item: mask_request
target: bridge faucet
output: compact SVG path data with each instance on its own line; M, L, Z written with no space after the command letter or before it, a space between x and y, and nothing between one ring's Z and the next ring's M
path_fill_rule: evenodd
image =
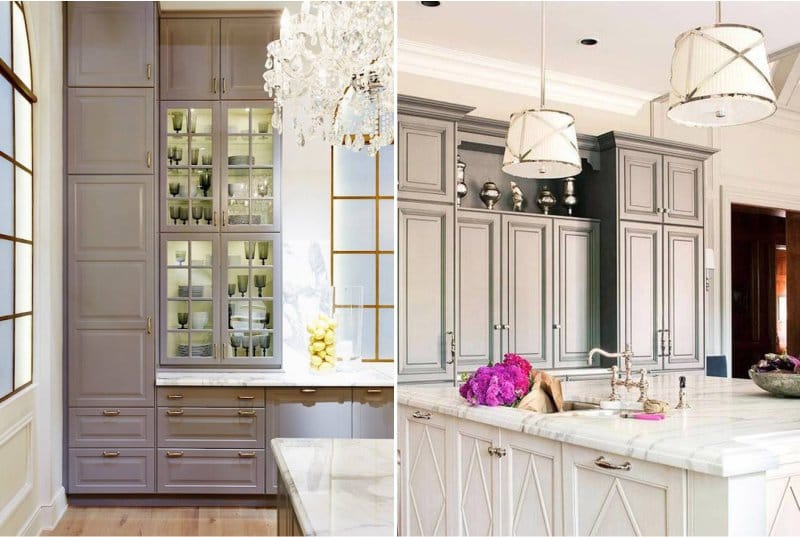
M647 383L646 378L646 370L641 369L641 378L638 383L632 379L632 369L631 365L633 354L630 344L626 344L622 352L610 353L599 348L594 348L589 351L588 358L588 364L592 365L592 359L595 354L599 354L611 358L616 358L624 363L624 380L619 380L618 377L619 366L612 366L611 387L611 393L610 400L614 401L620 399L615 390L617 386L634 387L639 387L640 391L640 400L643 401L646 396Z

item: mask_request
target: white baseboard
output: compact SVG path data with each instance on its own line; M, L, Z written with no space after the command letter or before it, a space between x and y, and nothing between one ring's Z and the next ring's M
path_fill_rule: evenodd
M40 535L43 530L52 530L59 522L67 508L67 501L64 487L60 487L52 499L49 504L40 506L32 516L22 532L22 535Z

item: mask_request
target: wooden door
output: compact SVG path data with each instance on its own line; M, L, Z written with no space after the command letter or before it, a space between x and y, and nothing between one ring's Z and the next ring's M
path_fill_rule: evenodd
M663 160L664 164L664 224L703 226L704 195L703 162L669 156L665 156Z
M500 476L501 457L491 453L490 448L500 447L500 430L496 427L465 420L452 420L456 448L455 457L455 471L453 475L455 498L450 499L451 504L458 507L457 535L474 536L504 535L501 525Z
M398 278L399 314L398 331L399 357L398 372L404 380L448 380L453 378L454 358L450 349L453 328L454 302L453 294L454 264L453 238L454 234L454 210L452 206L411 202L398 202L398 233L399 257Z
M153 87L155 80L155 29L154 2L67 2L67 81L69 86L122 87Z
M599 320L600 316L599 299L599 223L594 222L563 220L555 220L553 236L553 260L554 264L553 279L553 354L555 367L582 367L587 366L586 358L590 349L597 346L599 342Z
M67 246L69 287L67 295L68 321L68 363L69 401L72 406L148 406L154 399L155 339L154 332L156 291L155 280L155 265L154 188L152 176L137 175L123 176L68 176L68 215Z
M482 365L501 360L501 341L503 333L500 308L501 236L501 215L482 212L459 211L456 227L456 342L457 364L459 371L471 371Z
M516 353L529 361L536 367L553 367L551 340L553 282L552 269L552 222L551 218L524 216L503 216L503 269L502 296L506 298L502 323L509 326L505 329L503 352Z
M149 88L72 88L67 90L67 171L71 174L154 174L154 91Z
M268 388L266 392L266 430L267 482L266 489L268 494L275 494L277 490L277 471L270 445L272 438L352 438L352 392L350 388Z
M619 163L618 168L618 204L619 218L644 222L662 222L663 194L662 157L658 154L626 149L618 152Z
M162 100L217 100L220 95L220 19L194 19L162 18L160 22L160 94Z
M704 343L704 265L703 228L664 226L664 258L665 262L664 277L664 327L667 346L664 356L664 368L704 367L705 362Z
M277 38L279 30L278 17L223 18L220 23L221 51L221 99L263 100L268 97L264 89L264 62L267 44Z
M398 474L400 482L400 494L398 498L399 520L399 535L427 536L440 535L452 535L456 531L451 506L455 504L451 487L451 463L455 454L449 444L448 424L450 420L444 416L406 406L398 406L398 448L400 463Z
M455 151L456 139L455 124L450 121L400 115L398 122L398 199L406 200L432 201L446 203L454 203L454 183L456 158Z
M353 388L353 438L378 438L393 439L395 430L394 423L394 402L393 391L392 387L372 388Z
M626 344L632 345L633 365L660 368L666 340L663 336L662 297L662 240L663 226L659 224L649 224L626 222L621 222L620 226L618 246L621 265L619 269L619 329L618 348L610 351L622 350Z
M562 492L561 443L523 433L501 430L501 442L507 453L501 463L501 479L503 486L500 495L502 510L502 534L511 536L552 535L564 535L562 528Z

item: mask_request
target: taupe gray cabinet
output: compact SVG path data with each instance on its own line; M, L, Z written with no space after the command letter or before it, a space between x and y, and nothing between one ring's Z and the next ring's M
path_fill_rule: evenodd
M67 86L122 87L154 87L156 71L155 54L155 7L153 2L70 2L67 11Z
M277 37L277 16L268 15L227 17L191 15L180 14L161 18L160 34L161 100L267 99L267 95L263 88L263 67L266 56L266 45Z
M398 161L398 195L400 199L452 203L454 199L455 147L456 125L454 121L401 115L398 119L399 146Z

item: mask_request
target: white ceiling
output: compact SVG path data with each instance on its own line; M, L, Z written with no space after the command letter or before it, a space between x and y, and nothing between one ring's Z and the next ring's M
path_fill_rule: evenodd
M656 94L668 91L668 79L674 39L682 32L692 27L714 23L715 3L707 1L550 1L546 5L547 65L549 70ZM532 73L539 64L540 2L480 1L444 1L438 8L425 8L415 1L400 1L398 9L398 36L401 41L411 41L531 66ZM730 1L723 3L723 22L748 24L760 28L765 34L768 51L772 53L800 42L800 1ZM578 39L591 36L599 40L598 46L588 47L578 44Z

